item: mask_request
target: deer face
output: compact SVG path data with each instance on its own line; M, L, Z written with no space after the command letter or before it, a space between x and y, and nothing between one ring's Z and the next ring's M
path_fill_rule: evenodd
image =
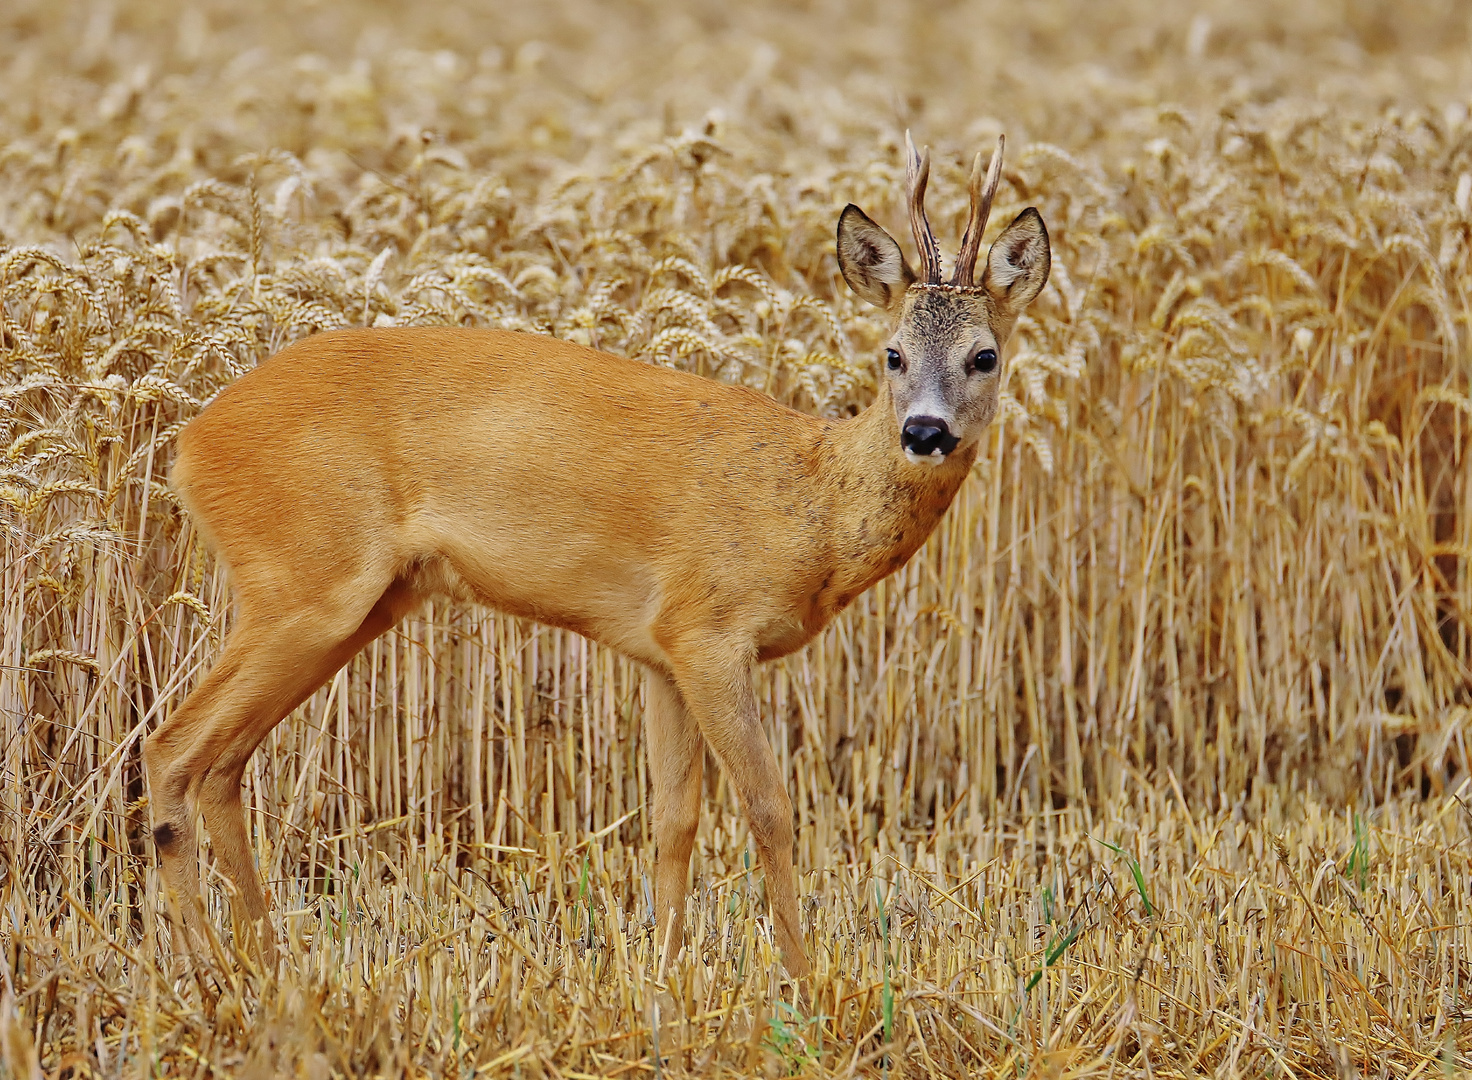
M1023 211L991 245L981 285L971 285L975 259L1000 164L1000 148L993 160L992 177L985 199L979 196L979 163L972 182L972 215L951 285L939 284L939 253L924 217L923 193L929 158L916 159L911 148L911 216L921 251L922 276L917 278L894 239L851 203L841 214L838 229L838 260L844 278L857 295L896 316L896 328L884 347L884 368L900 431L899 447L913 463L940 464L957 448L974 444L997 411L1002 351L1019 314L1044 288L1050 269L1050 243L1041 217L1033 207Z

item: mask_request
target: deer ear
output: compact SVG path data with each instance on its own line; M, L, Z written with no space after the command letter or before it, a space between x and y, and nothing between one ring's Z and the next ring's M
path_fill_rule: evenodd
M1020 214L993 243L989 251L983 285L999 308L1013 319L1036 298L1048 280L1051 264L1050 245L1046 228L1038 211L1030 206Z
M871 304L891 312L897 310L907 289L915 280L915 274L906 261L897 242L855 205L849 203L840 216L837 232L837 253L840 269L845 281L856 294Z

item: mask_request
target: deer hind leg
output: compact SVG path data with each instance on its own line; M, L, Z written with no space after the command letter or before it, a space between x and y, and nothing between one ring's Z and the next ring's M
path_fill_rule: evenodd
M699 822L705 742L675 685L662 673L651 670L646 675L648 706L646 717L647 749L652 780L654 831L656 846L656 940L661 948L668 939L672 953L677 953L681 944L689 862Z
M167 898L176 906L184 925L176 928L176 948L191 949L205 940L195 899L201 895L194 804L198 778L173 767L192 744L206 717L216 712L237 670L241 667L244 642L237 629L216 665L173 714L145 741L142 753L148 784L153 837L160 858Z
M312 672L310 663L303 667L301 678L295 682L296 698L281 711L283 702L256 714L250 724L225 733L228 739L210 764L200 787L199 802L214 851L236 889L247 924L255 926L268 916L268 904L252 853L246 817L241 798L241 782L248 759L275 724L336 673L366 645L399 621L421 598L407 586L397 582L387 590L352 634L326 651ZM270 953L270 934L262 933L261 944Z
M144 750L153 810L154 836L168 884L191 932L201 932L195 907L200 888L194 802L197 797L216 851L236 889L247 922L253 924L267 915L266 898L252 856L239 792L245 761L266 734L361 648L395 621L414 601L407 591L395 584L364 613L359 606L325 602L294 609L286 619L269 619L255 606L242 602L240 619L218 664L168 721L147 740Z
M794 882L792 806L771 747L762 730L751 683L751 659L729 643L717 641L670 650L676 673L676 684L699 728L734 784L743 807L765 871L771 911L785 966L793 976L804 977L810 970L802 940Z

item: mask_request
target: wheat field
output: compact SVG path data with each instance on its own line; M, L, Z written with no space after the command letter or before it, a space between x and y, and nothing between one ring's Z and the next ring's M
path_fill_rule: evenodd
M0 976L0 1073L19 1078L203 1076L1435 1077L1472 1073L1472 305L1472 14L1457 0L958 3L395 3L10 0L0 9ZM814 977L799 986L782 977L743 818L726 780L709 768L684 953L662 957L652 930L652 867L638 669L577 636L437 601L365 650L270 736L247 769L246 802L285 957L269 972L234 947L226 884L202 852L216 941L195 963L177 963L150 840L139 743L206 672L230 626L229 588L166 485L176 434L221 388L289 341L329 327L436 323L524 328L757 388L809 413L846 416L874 393L884 321L842 285L832 246L838 211L853 200L903 240L904 129L934 149L929 214L949 256L964 224L969 157L1005 130L1010 152L988 238L1028 204L1048 221L1055 269L1008 350L1002 408L971 478L928 546L802 652L760 671L758 697L796 808L798 873Z

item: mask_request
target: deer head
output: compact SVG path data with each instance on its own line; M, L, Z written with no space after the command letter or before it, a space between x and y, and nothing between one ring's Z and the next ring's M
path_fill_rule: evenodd
M997 412L1002 350L1019 315L1045 286L1050 270L1050 241L1040 213L1029 206L992 243L980 284L972 283L980 245L1000 177L1004 140L999 138L983 183L982 154L976 155L970 182L970 216L950 282L942 285L939 247L923 206L930 165L929 150L919 155L906 132L907 194L910 221L919 252L920 274L912 269L895 240L855 205L849 203L838 220L837 258L844 278L857 295L896 317L896 328L884 347L886 377L899 428L900 448L911 462L938 465L957 449L974 443Z

